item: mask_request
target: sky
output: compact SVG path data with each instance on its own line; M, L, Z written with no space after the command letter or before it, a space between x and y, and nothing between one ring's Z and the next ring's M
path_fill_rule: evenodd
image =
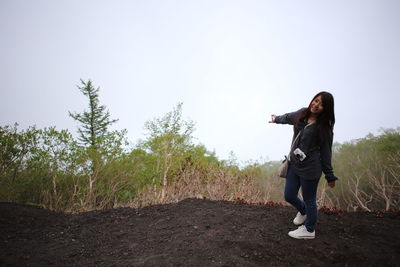
M77 88L81 80L92 80L95 87L99 87L100 103L106 106L113 119L120 119L110 130L127 130L129 140L133 143L145 137L144 123L172 111L179 102L183 102L183 119L195 121L194 142L203 144L221 159L229 159L232 151L240 163L282 159L289 149L293 129L290 125L268 124L271 114L279 115L306 107L315 94L321 91L331 92L335 99L336 124L334 141L341 143L364 137L369 133L380 134L379 128L396 128L400 126L400 48L400 0L275 1L261 0L181 0L104 1L98 0L60 1L48 0L0 0L0 126L19 124L20 130L35 125L39 128L54 126L58 129L68 129L77 136L77 124L67 113L87 111L88 101Z

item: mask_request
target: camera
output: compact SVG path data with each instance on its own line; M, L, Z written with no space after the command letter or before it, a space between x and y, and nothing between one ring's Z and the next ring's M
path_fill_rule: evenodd
M297 159L300 159L298 160L302 161L306 158L306 154L301 150L302 149L296 148L293 152Z

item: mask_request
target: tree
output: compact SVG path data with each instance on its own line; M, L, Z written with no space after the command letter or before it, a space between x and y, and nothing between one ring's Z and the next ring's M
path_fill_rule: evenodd
M89 99L89 111L85 111L82 113L73 113L69 112L69 115L75 120L81 123L81 127L78 127L78 131L80 135L79 140L84 144L92 147L93 148L98 148L100 142L100 138L105 137L108 131L108 127L119 120L111 120L109 112L104 105L99 105L99 86L96 90L92 85L92 81L90 79L86 84L81 78L82 87L77 86L81 92Z
M77 88L89 99L89 111L85 111L82 113L73 113L69 112L70 116L81 124L81 127L78 127L78 131L80 135L79 139L83 144L87 146L88 158L92 172L89 178L89 195L92 196L94 184L96 181L101 161L101 155L100 151L102 144L107 144L103 140L109 138L108 127L118 120L111 120L109 112L104 105L99 105L99 88L95 89L90 79L86 84L81 78L82 86Z
M340 145L340 149L336 151L333 159L336 173L342 181L337 189L331 191L337 199L347 205L348 209L352 208L355 209L360 208L367 211L383 209L388 210L399 207L400 203L400 165L399 161L400 155L400 129L384 129L382 135L376 136L370 134L363 138Z
M159 174L162 181L162 194L161 199L165 199L166 189L168 185L168 175L174 164L179 164L181 158L192 146L191 139L192 141L192 134L194 130L194 123L191 121L184 121L182 118L182 103L178 103L174 110L168 113L161 118L159 118L146 122L145 127L147 131L148 138L143 145L146 150L157 158L156 169Z

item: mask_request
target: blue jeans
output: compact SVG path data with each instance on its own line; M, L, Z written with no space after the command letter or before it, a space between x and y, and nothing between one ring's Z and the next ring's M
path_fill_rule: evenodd
M289 166L288 172L286 178L285 188L284 193L285 200L295 207L302 215L306 214L307 216L305 223L305 226L309 232L313 232L315 230L315 226L317 219L317 208L316 197L319 178L314 180L306 180L300 177L293 172ZM302 201L298 196L298 192L301 186L302 191L303 199Z

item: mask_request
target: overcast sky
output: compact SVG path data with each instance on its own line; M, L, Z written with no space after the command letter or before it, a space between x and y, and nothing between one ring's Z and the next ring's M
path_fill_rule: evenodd
M392 128L400 127L400 1L377 0L311 1L222 0L174 1L169 0L111 1L0 0L0 126L19 123L21 130L33 124L40 128L51 126L76 132L76 123L68 115L68 111L81 112L87 108L87 100L77 88L81 80L91 79L96 87L100 87L100 103L106 105L112 117L120 119L111 129L127 129L129 141L135 142L144 135L144 122L169 113L178 102L183 102L183 117L196 123L195 142L203 144L222 159L227 159L231 150L235 153L239 161L280 159L289 151L292 127L267 123L272 113L281 114L307 106L314 95L320 91L329 91L334 95L336 117L335 142L343 142L363 137L370 133L378 134L379 127Z

